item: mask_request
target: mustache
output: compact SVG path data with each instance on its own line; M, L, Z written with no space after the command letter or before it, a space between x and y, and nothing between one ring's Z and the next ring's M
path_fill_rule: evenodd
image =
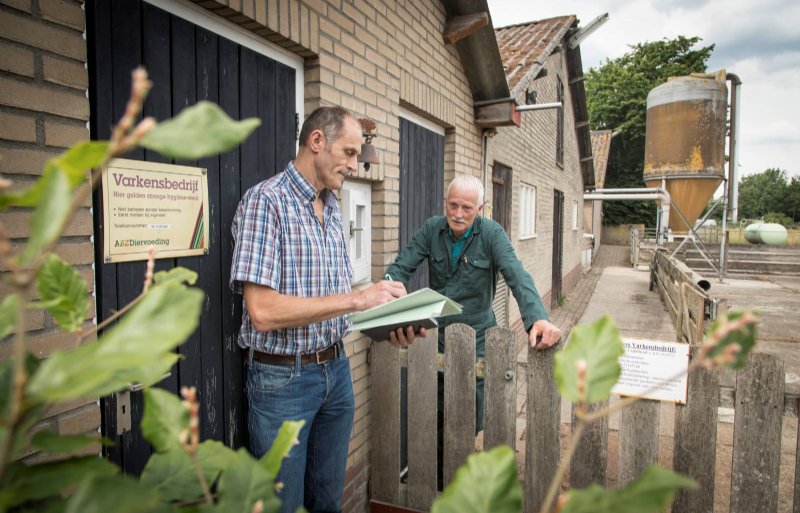
M463 218L452 216L448 218L450 219L448 220L458 223L464 223L466 220Z

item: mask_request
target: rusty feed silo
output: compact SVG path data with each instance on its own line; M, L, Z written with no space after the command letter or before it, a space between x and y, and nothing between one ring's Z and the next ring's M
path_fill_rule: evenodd
M723 178L725 161L724 157L727 95L724 70L713 75L675 77L650 91L647 101L646 141L645 150L644 181L649 188L665 186L671 197L673 203L686 218L686 223L673 209L669 217L669 227L674 232L689 232L689 226L694 224Z

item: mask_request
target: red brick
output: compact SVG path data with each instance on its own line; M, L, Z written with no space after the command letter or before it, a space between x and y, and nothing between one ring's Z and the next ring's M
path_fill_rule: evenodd
M33 117L23 116L0 112L0 139L27 142L36 142L36 121Z
M33 213L29 210L14 210L4 213L4 223L7 236L12 239L18 239L30 237L30 220ZM72 219L63 232L63 236L87 236L91 235L93 230L91 213L88 208L81 208L76 211Z
M23 11L28 13L32 13L32 4L31 0L0 0L0 4L6 5L18 10Z
M80 4L76 1L54 0L39 0L39 10L43 19L51 21L83 32L85 25L85 16Z
M74 411L59 416L57 420L58 432L61 435L68 435L84 433L97 429L100 425L100 407L95 403L91 403L84 407Z
M21 43L85 62L86 58L86 44L80 32L60 27L47 25L27 17L17 15L6 12L0 12L0 25L3 29L3 37Z
M44 80L66 86L82 90L88 89L88 71L82 62L52 57L44 55L42 59L43 71L43 76Z
M59 330L32 334L25 335L25 345L27 350L39 358L43 358L58 350L71 349L77 347L77 335L73 333L66 333ZM14 345L13 340L10 339L0 342L0 361L8 359L14 353ZM90 329L93 325L85 324L84 329Z
M19 174L40 175L45 162L49 159L59 154L55 152L47 152L39 150L2 148L0 151L0 172L11 174Z
M47 120L44 125L45 139L45 145L63 148L69 147L83 140L89 139L89 132L85 125L67 124Z
M89 117L89 102L84 93L80 91L71 92L59 90L44 86L36 86L4 77L0 77L0 91L4 92L0 99L0 103L9 106L54 114L70 118L87 121Z
M0 42L0 70L7 71L19 75L30 77L34 77L34 55L31 51ZM7 94L4 92L0 100Z

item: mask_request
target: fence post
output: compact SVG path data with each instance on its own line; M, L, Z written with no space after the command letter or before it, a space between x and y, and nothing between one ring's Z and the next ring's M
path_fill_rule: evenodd
M619 437L619 485L624 486L634 480L649 465L657 463L658 459L659 433L659 419L660 401L656 401L643 399L621 410Z
M754 353L750 357L746 368L737 372L735 403L733 461L731 476L731 513L748 513L756 511L770 513L777 511L785 375L783 362L773 355L762 353Z
M437 449L437 370L438 329L431 329L425 339L417 340L408 350L408 434L408 478L407 501L408 507L428 511L437 493L437 463L436 459ZM373 411L384 407L379 403L374 404Z
M485 394L484 403L485 413L484 450L488 450L499 445L505 445L515 448L516 422L515 418L516 396L516 332L502 328L490 328L486 333L486 351Z
M687 376L687 403L683 405L676 405L675 411L674 434L673 469L677 472L692 478L698 483L699 487L693 490L679 490L672 509L683 513L704 513L713 511L715 481L716 438L718 414L720 377L717 370L697 368Z
M371 347L371 362L372 414L371 481L372 499L396 504L400 502L399 474L400 467L400 373L399 350L387 343L373 343Z
M576 447L570 466L570 474L569 483L571 488L584 488L592 484L597 484L601 486L606 486L607 480L608 434L609 418L605 417L588 425ZM587 407L587 412L592 413L608 406L609 401L606 400ZM574 404L572 410L572 421L573 431L577 423Z
M443 482L445 486L451 482L458 467L465 463L468 456L475 452L475 413L476 353L475 330L464 324L452 324L445 328L444 419L444 437Z
M550 481L554 477L559 464L560 456L560 398L554 376L554 359L556 354L564 346L562 341L550 349L538 351L529 347L527 361L528 365L526 405L527 409L526 429L525 480L524 494L525 498L525 512L532 513L538 511L544 501Z

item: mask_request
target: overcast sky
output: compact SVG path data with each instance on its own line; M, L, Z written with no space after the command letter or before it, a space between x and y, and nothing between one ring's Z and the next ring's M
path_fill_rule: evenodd
M702 37L701 45L716 44L707 68L712 71L723 68L738 75L743 83L741 90L740 175L760 172L771 167L785 168L789 175L800 175L800 28L800 3L796 0L582 0L567 2L531 2L515 0L488 0L492 20L495 27L575 13L583 26L605 12L609 12L609 20L580 44L584 70L599 66L606 58L613 59L628 51L628 45L684 35Z

